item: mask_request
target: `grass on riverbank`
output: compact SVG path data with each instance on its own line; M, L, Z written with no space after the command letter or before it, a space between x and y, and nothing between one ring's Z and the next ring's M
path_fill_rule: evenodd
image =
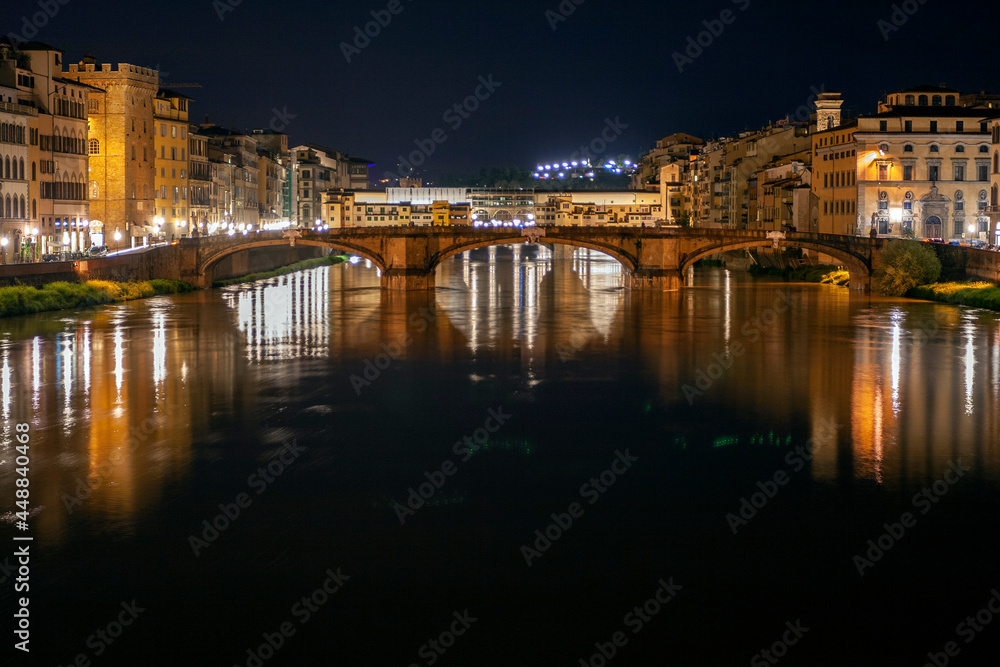
M910 290L906 296L912 298L951 303L983 308L1000 311L1000 286L987 282L947 282L918 286Z
M267 272L254 273L235 278L217 281L212 284L214 288L223 287L235 284L251 282L309 269L346 262L349 258L344 255L330 255L326 257L316 258L302 261Z
M156 279L148 281L128 282L118 282L94 280L83 283L53 282L38 288L26 286L0 287L0 317L7 317L120 302L165 294L173 294L191 291L193 287L185 282L161 279Z
M842 267L834 265L825 265L805 266L795 269L788 267L784 269L770 268L763 268L756 264L747 269L750 274L756 276L771 276L780 277L792 282L805 282L829 284L840 286L847 285L849 281L849 273Z

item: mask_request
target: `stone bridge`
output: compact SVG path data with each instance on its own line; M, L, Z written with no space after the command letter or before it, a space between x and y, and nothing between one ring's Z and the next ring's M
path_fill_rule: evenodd
M534 242L562 244L593 249L610 255L622 264L629 287L667 291L682 288L687 268L700 259L725 251L765 246L796 247L821 252L836 258L850 272L850 288L869 291L874 259L884 240L849 236L798 232L782 233L757 231L690 228L650 228L599 226L553 226L528 228L408 227L361 227L337 229L319 233L303 230L295 240L296 245L333 248L368 259L381 271L382 288L398 290L433 289L435 268L445 259L468 250L494 245ZM213 267L228 256L248 249L291 245L287 232L263 232L247 236L186 238L176 245L178 275L170 275L201 287L211 286Z

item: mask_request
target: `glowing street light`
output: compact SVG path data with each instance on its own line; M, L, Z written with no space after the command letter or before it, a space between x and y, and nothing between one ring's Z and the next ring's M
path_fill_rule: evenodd
M119 245L121 238L121 232L117 230L115 231L114 237L116 244L116 252L120 251L119 250Z
M0 247L2 247L2 263L6 265L6 248L8 244L8 240L6 236L0 239Z

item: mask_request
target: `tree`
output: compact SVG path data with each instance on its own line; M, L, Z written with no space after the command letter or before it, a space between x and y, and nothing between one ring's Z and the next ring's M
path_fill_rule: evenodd
M935 282L941 274L941 263L934 250L916 241L902 240L892 240L878 252L879 265L873 276L876 291L886 296L902 296L916 286Z

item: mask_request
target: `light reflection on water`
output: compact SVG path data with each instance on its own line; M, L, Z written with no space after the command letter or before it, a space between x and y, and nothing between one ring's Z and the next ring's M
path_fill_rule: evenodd
M96 309L71 316L20 318L20 335L4 343L1 382L4 417L33 419L39 442L38 495L52 510L38 524L56 539L66 527L61 497L88 476L100 482L85 505L87 513L104 513L126 531L144 508L162 502L165 487L185 477L193 460L215 456L213 447L194 444L235 437L215 424L266 422L265 396L280 395L296 410L310 409L299 382L328 384L337 409L358 400L347 378L391 340L413 339L399 350L397 373L410 373L408 363L421 365L406 385L418 393L443 392L442 400L461 401L463 388L440 387L471 360L488 360L491 370L464 373L475 385L506 373L520 376L526 395L537 398L548 385L570 392L582 380L601 380L607 391L637 386L664 415L663 442L711 443L730 436L744 443L763 431L814 438L813 479L831 482L846 475L892 486L933 477L957 456L976 464L981 475L998 479L1000 334L996 315L935 304L866 298L830 286L792 286L798 303L752 341L748 328L788 285L757 282L719 269L695 272L691 289L671 294L630 293L622 288L621 267L608 257L583 249L571 255L560 247L513 246L467 252L439 266L435 295L381 294L376 271L361 264L325 267L246 286ZM747 352L691 406L681 390L738 341ZM426 332L414 331L410 318L420 307L432 307L439 315ZM361 396L363 401L394 390L386 379ZM116 460L106 475L101 465ZM328 367L307 366L321 359Z

